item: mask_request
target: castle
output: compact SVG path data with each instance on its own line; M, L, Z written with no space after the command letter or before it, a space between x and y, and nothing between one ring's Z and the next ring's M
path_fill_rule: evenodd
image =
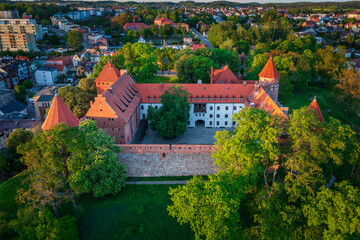
M272 58L270 58L264 68L259 75L259 81L254 80L246 81L234 75L230 69L226 66L221 69L215 70L211 69L210 84L204 84L200 82L196 84L181 84L190 94L188 100L190 104L190 118L188 123L188 127L202 126L219 128L236 126L236 122L232 121L232 115L238 112L243 108L248 107L252 107L264 109L271 115L277 114L284 118L288 117L277 104L279 87L279 80L280 76L276 68ZM137 83L136 81L127 70L119 70L112 64L108 62L103 69L95 81L96 84L97 94L88 111L84 118L95 120L99 128L101 128L116 139L116 143L121 144L125 144L130 142L138 126L141 119L146 119L147 113L147 109L151 106L155 108L161 107L161 96L166 88L174 84L165 83L151 84Z

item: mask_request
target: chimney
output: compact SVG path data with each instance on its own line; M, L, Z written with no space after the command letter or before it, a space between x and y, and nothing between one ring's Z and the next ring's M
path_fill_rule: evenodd
M243 81L244 86L246 86L246 81Z

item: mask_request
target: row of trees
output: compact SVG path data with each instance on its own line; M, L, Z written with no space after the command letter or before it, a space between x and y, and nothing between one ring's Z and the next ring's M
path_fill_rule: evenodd
M87 193L95 197L100 197L110 194L114 195L120 192L126 178L125 173L125 167L117 162L117 153L121 150L113 145L115 141L102 130L97 128L95 121L85 120L77 127L69 127L64 124L58 124L50 130L35 134L35 135L25 130L15 130L10 136L7 143L13 153L16 147L15 154L26 167L25 174L27 175L26 184L23 184L23 188L18 190L18 195L17 199L19 206L16 219L12 220L6 228L8 230L0 232L9 238L15 236L19 239L77 239L76 219L68 215L62 215L59 207L67 202L72 202L76 209L76 198L81 195ZM18 142L14 142L20 136L25 136Z
M293 112L289 121L282 121L276 117L269 116L266 112L260 109L247 108L233 116L238 125L233 132L224 131L216 133L217 149L212 156L221 170L206 182L200 177L195 177L185 185L170 189L172 204L168 206L169 214L177 219L180 224L189 223L197 239L358 239L360 235L360 213L356 209L360 209L359 173L359 155L360 143L355 134L350 128L333 119L326 123L320 123L313 111L305 108Z

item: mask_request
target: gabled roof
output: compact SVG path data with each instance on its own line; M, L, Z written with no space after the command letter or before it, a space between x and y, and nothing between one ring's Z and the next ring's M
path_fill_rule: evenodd
M141 98L137 90L134 86L136 82L125 69L117 80L104 92L96 97L89 110L85 116L90 118L91 117L97 117L114 118L117 116L127 122L135 111L135 110L139 103Z
M96 79L95 82L115 82L120 76L120 72L111 62L107 62L103 69L99 75Z
M53 102L49 110L49 112L42 126L43 131L44 130L48 130L52 127L60 123L64 123L71 127L75 127L79 125L79 120L67 106L63 100L58 96L54 96Z
M270 115L277 115L285 119L289 119L288 118L286 115L280 108L273 100L265 91L261 86L259 89L259 93L252 102L255 103L255 106L264 110Z
M308 108L314 110L317 117L320 122L325 122L325 121L320 108L317 102L316 97L316 95L313 100L309 106Z
M277 70L273 60L271 56L270 58L265 66L261 72L260 71L259 77L268 78L280 78L280 75Z
M216 84L234 84L241 83L241 82L233 73L226 64L222 69L218 69L214 70L211 77L212 77L212 79L211 83Z

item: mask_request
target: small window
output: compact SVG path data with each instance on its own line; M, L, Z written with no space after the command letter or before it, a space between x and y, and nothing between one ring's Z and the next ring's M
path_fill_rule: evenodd
M228 122L226 120L225 122L225 126L227 126Z
M203 101L206 99L203 97L200 99Z
M209 97L206 99L209 101L212 99Z
M211 122L210 120L209 125L212 126L212 121Z
M194 98L190 97L190 101L193 101L193 99Z
M226 96L225 101L228 101L228 98Z
M188 121L188 125L190 125L190 121Z
M220 115L218 114L217 113L216 118L220 118Z
M196 97L196 101L200 100L198 99L200 98Z
M229 109L227 105L225 108L225 110L228 110Z
M155 109L158 109L158 106L155 106Z
M149 97L148 96L147 101L150 101L152 99Z
M215 97L212 99L215 101L218 99Z
M218 127L219 125L219 121L218 120L216 124L217 124Z
M220 106L217 106L217 110L220 110Z
M236 110L236 106L235 107L234 105L233 110Z
M241 101L243 101L243 98L241 97L238 99Z
M213 114L210 114L209 117L212 118L213 118Z
M214 107L210 106L210 110L213 110L213 108Z
M234 98L233 96L232 101L235 101L235 97Z
M236 123L236 122L234 120L232 123L234 127Z
M155 96L153 99L155 102L157 100Z
M142 104L141 109L142 110L144 110L144 106Z
M228 114L225 114L225 118L228 118Z

